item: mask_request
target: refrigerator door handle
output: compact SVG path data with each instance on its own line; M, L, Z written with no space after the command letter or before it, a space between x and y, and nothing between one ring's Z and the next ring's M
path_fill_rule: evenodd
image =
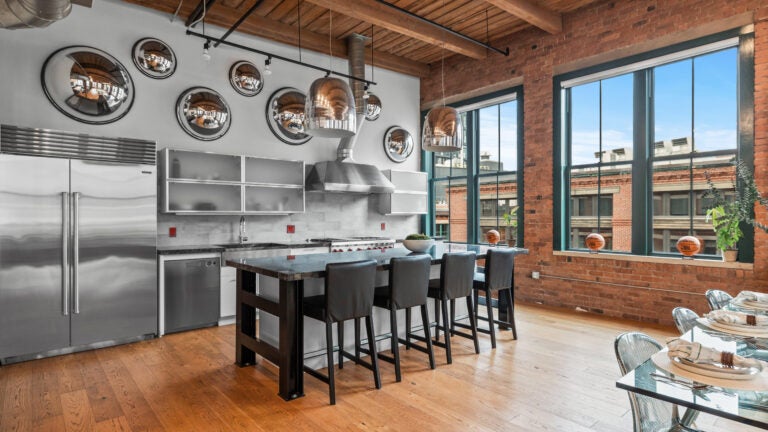
M61 192L62 202L62 285L62 312L64 316L69 315L69 284L70 276L69 269L70 265L69 260L69 233L70 219L69 192Z
M72 286L73 294L74 314L80 314L79 289L79 282L78 278L79 266L79 201L81 194L80 192L74 192L72 195L72 213L73 217L72 224L72 237L73 241L72 250Z

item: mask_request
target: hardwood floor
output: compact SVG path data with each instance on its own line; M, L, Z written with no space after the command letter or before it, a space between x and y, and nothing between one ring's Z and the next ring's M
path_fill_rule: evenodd
M217 327L171 335L156 340L0 367L0 431L291 431L386 430L569 431L632 431L627 393L614 387L619 374L613 351L613 338L623 331L641 330L660 340L675 333L674 329L648 326L635 322L614 320L581 313L518 304L517 315L519 341L512 341L510 332L501 332L497 350L491 350L488 336L481 336L481 355L475 355L470 341L454 337L454 363L446 366L444 350L436 349L437 369L429 370L425 354L402 350L403 382L395 383L393 365L381 362L383 389L376 391L369 370L351 365L337 372L337 406L328 406L327 386L305 374L305 398L287 403L277 396L277 370L265 362L253 367L239 368L234 365L234 326ZM700 415L697 425L707 431L748 431L757 429L708 415Z

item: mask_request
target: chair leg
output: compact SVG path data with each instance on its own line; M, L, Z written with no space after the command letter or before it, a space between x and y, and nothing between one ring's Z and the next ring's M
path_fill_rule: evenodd
M485 292L486 306L488 317L489 328L492 348L493 349L497 348L496 347L495 322L494 321L492 304L491 293L489 289L487 289L483 292Z
M430 335L429 327L428 312L426 304L421 306L421 310L423 327L425 334L425 338L428 352L430 369L435 369L435 363L433 347Z
M508 321L511 325L513 334L513 339L517 341L517 336L516 329L514 313L514 302L512 290L514 288L509 288L506 292L508 303L507 307L508 313Z
M445 338L446 351L447 363L450 364L452 363L452 359L450 335L449 325L448 306L447 307L448 299L440 299L441 307L443 315L443 319Z
M473 300L474 310L475 316L478 316L479 298L479 290L475 289L473 289Z
M396 377L396 382L401 382L401 378L400 357L399 352L398 331L396 313L397 312L393 304L390 312L391 334L391 349L394 356L395 371Z
M335 397L334 363L333 358L332 330L332 323L328 321L326 324L326 347L328 368L329 390L330 404L334 406L336 402Z
M452 335L455 331L455 324L454 326L455 320L455 312L456 308L455 303L456 303L455 299L451 299L450 304L450 314L451 312L450 322Z
M479 343L476 318L472 309L471 298L472 297L468 296L466 297L468 313L470 322L476 355L480 353L479 347Z
M378 363L378 357L376 349L374 334L374 330L373 321L371 315L366 317L366 325L372 366L375 384L376 389L381 389L381 382Z
M354 321L354 327L355 349L355 361L358 362L360 361L360 318L355 318Z
M410 307L405 309L406 327L406 336L405 334L406 342L406 350L410 350L411 344L410 340L411 328L411 309ZM427 335L426 337L428 338L431 336Z
M343 354L344 344L344 322L337 323L338 345L339 349L338 354L338 361L339 369L343 369L343 364L344 358Z
M441 300L435 297L434 302L435 316L436 320L435 341L439 341L441 339L439 339L441 323L440 324L441 316L440 310L441 304Z

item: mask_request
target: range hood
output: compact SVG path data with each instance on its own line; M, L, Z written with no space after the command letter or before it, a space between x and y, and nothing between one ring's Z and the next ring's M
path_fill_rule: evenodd
M319 162L313 166L306 179L306 189L310 191L341 192L366 193L390 193L394 191L394 186L379 170L376 166L336 160L337 161Z
M350 85L355 96L357 131L355 135L347 138L342 138L337 149L337 157L336 161L318 162L312 167L306 178L306 191L313 191L359 193L367 194L378 193L394 193L394 186L380 171L376 166L372 165L356 163L352 157L352 150L365 122L365 100L363 99L364 89L362 82L350 79ZM354 34L348 37L349 67L349 75L360 78L364 78L364 50L365 36Z

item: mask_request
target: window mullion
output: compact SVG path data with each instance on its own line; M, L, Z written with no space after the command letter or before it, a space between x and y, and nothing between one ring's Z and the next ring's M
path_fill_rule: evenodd
M653 176L652 161L649 160L649 148L653 139L652 114L653 108L650 78L651 70L634 72L633 99L634 107L632 181L632 193L631 197L632 209L632 217L631 242L633 254L646 255L651 253L653 244L652 217L648 210L652 205L652 199L649 200Z

